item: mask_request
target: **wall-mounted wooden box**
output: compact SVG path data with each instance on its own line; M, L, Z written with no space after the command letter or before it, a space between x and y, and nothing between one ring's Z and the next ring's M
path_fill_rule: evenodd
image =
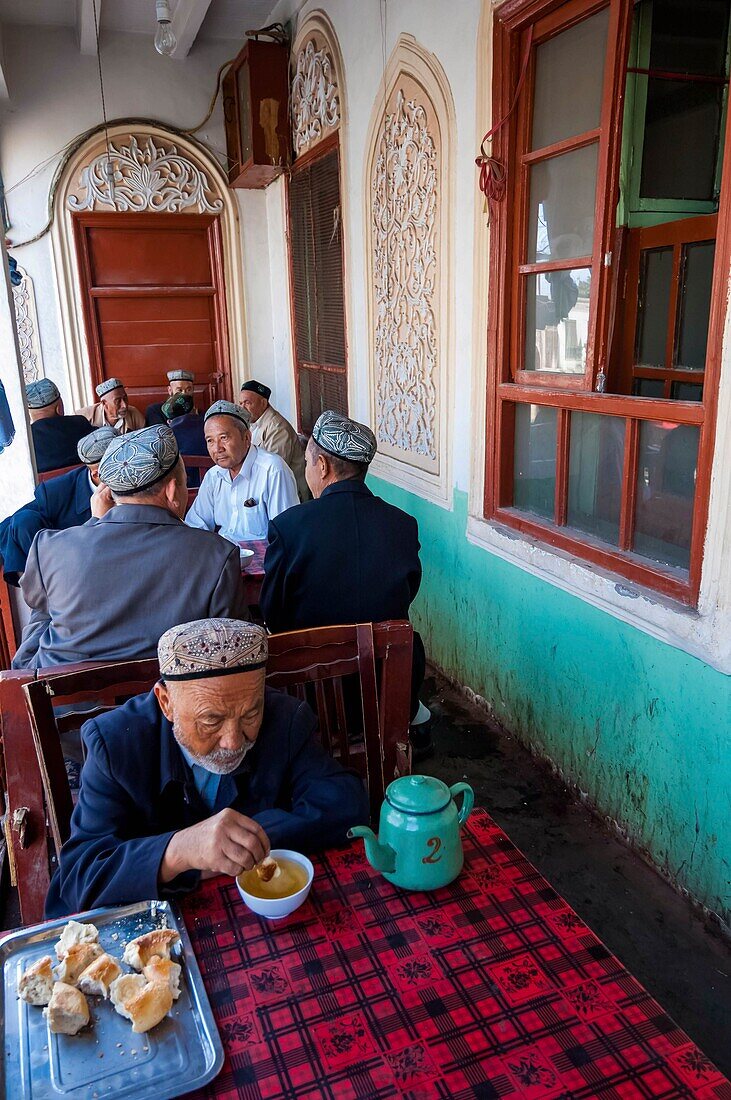
M290 159L289 90L289 48L285 45L251 39L245 45L229 69L223 83L223 102L229 163L228 174L230 186L238 188L263 188L283 172Z

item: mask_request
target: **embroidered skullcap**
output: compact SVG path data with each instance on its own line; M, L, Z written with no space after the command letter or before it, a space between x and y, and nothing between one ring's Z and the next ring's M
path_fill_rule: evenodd
M81 461L88 465L99 463L113 439L118 438L118 434L113 427L106 425L93 431L81 439L77 445L77 452Z
M151 487L164 478L174 468L179 456L178 446L172 429L165 425L155 425L120 436L109 445L99 465L99 477L116 495L130 495Z
M241 421L247 429L250 427L251 419L249 412L242 407L232 402L225 400L216 400L209 408L204 415L204 423L211 417L219 415L229 415Z
M179 393L166 400L161 408L162 415L167 420L171 420L177 417L190 413L194 406L194 401L193 396Z
M113 377L105 380L95 387L95 391L98 397L102 397L116 388L124 388L124 384L120 379Z
M241 391L250 391L258 394L267 400L270 398L272 392L270 388L263 384L255 380L250 380L241 385Z
M198 620L169 628L159 640L158 655L161 678L174 681L200 679L259 669L265 665L268 654L267 634L264 628L254 623L227 618L211 618Z
M60 392L54 383L50 379L44 378L37 381L32 382L25 386L25 390L28 408L33 409L39 409L47 407L57 402L60 398Z
M373 460L377 449L376 437L369 427L354 421L332 410L325 410L317 420L312 431L312 438L321 449L334 456L353 462L368 464Z
M189 371L181 369L176 369L167 372L167 377L169 382L178 381L188 381L195 382L195 377L193 373Z

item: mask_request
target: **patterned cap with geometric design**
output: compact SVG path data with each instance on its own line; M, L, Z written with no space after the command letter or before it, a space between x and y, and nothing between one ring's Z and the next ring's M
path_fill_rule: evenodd
M26 385L25 390L27 404L29 409L39 409L47 407L57 402L60 398L60 393L57 387L50 379L43 378Z
M249 412L242 407L226 400L216 400L208 409L204 415L204 423L211 417L219 415L228 415L233 417L242 422L247 429L250 427L251 419Z
M93 431L81 439L77 445L77 452L81 461L88 465L99 463L113 439L118 438L118 434L113 427L106 425Z
M158 655L161 677L166 680L181 681L215 677L262 668L266 663L268 655L268 643L265 628L253 623L229 618L211 618L198 620L172 627L163 634L158 643Z
M120 379L113 377L105 380L95 387L95 391L98 397L102 397L113 390L119 388L124 388L124 384Z
M154 425L120 436L109 445L99 465L99 477L114 493L121 496L130 495L151 487L161 480L172 470L179 458L179 452L175 436L171 428L166 425Z
M176 369L167 372L167 378L169 382L178 381L188 381L195 382L195 377L193 373L189 371L181 369Z
M334 456L353 462L368 464L373 460L377 450L376 436L368 426L354 421L332 410L326 410L318 418L313 428L312 439L321 449Z
M161 406L161 412L164 418L169 421L178 417L188 414L193 410L194 404L194 400L192 396L187 394L179 393L167 399Z

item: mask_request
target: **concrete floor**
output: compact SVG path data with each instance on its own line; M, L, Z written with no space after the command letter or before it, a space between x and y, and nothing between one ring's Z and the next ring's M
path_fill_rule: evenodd
M727 1076L731 1078L731 948L716 931L708 927L666 882L586 810L548 769L536 760L515 740L433 675L427 681L423 695L432 710L436 755L420 767L450 783L464 778L475 788L476 804L484 806L517 846L654 997Z

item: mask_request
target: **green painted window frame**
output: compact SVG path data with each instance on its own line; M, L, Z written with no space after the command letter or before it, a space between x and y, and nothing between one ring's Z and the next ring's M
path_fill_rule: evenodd
M715 173L713 200L646 199L639 196L643 151L648 82L650 78L644 74L628 72L627 76L620 175L620 194L617 223L632 228L654 225L673 220L705 214L717 213L720 192L729 85L724 87ZM653 0L643 0L634 17L628 65L635 68L649 68L652 28ZM731 24L727 43L725 72L729 75L731 63Z

